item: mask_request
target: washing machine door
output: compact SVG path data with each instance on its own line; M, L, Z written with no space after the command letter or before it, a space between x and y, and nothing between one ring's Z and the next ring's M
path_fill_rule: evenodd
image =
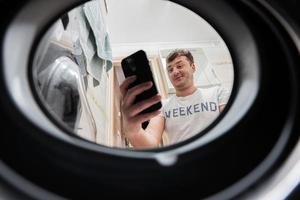
M292 1L284 2L256 0L258 1L176 0L168 2L178 4L205 18L222 36L232 55L236 78L231 99L225 112L207 131L205 139L198 137L166 148L141 150L111 148L86 141L71 134L53 120L53 116L65 121L71 129L76 125L69 122L66 117L74 117L73 113L78 112L78 107L84 108L84 83L79 76L78 65L69 57L59 57L45 69L41 70L40 84L43 96L54 111L54 115L46 114L50 111L44 109L35 90L32 75L32 65L39 41L51 24L69 10L85 2L80 0L48 1L37 0L23 1L12 0L0 2L0 10L5 17L0 18L1 35L0 112L1 127L0 142L0 197L4 199L77 199L109 197L141 198L146 196L153 198L172 195L183 197L194 195L201 199L299 199L299 189L300 175L298 170L300 161L299 126L300 113L299 104L299 87L300 83L299 62L300 42L298 2ZM65 106L66 98L74 100L73 104ZM58 93L61 97L58 102L52 100ZM55 109L63 105L67 110ZM64 85L67 78L69 83ZM60 88L56 84L65 86Z

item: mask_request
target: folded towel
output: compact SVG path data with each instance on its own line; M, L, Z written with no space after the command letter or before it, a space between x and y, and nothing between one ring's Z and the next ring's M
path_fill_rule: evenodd
M93 1L88 3L83 6L84 13L89 24L92 30L96 45L97 56L102 59L106 61L105 64L106 71L110 70L112 66L112 52L108 33L107 29L103 15L101 5L99 0L95 0ZM98 66L94 65L93 68ZM95 59L94 57L93 60Z

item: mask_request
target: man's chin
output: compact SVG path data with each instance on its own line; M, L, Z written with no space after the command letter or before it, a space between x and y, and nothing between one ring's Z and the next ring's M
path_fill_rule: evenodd
M181 80L175 80L174 82L173 80L173 85L176 86L184 85L184 82Z
M174 87L177 89L180 89L185 88L185 84L183 83L179 83L175 85L174 83Z

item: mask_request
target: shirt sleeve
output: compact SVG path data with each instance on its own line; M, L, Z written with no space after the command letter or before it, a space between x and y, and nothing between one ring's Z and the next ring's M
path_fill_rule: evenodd
M158 115L163 117L166 118L165 115L165 111L164 113L166 102L167 104L167 99L163 99L165 100L162 100L162 108L160 109L161 111L162 112Z
M224 87L220 86L218 89L218 100L219 106L227 104L230 94L230 93L229 89L228 89Z

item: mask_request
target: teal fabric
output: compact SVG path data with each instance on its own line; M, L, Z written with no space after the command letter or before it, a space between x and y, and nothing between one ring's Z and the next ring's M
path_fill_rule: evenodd
M99 1L95 0L84 5L83 9L84 11L85 16L91 28L93 35L95 39L97 56L103 60L106 63L105 68L106 66L106 71L109 71L112 67L112 53L109 36L103 16L101 12L101 6ZM99 67L96 65L92 67ZM94 56L92 60L95 60Z

